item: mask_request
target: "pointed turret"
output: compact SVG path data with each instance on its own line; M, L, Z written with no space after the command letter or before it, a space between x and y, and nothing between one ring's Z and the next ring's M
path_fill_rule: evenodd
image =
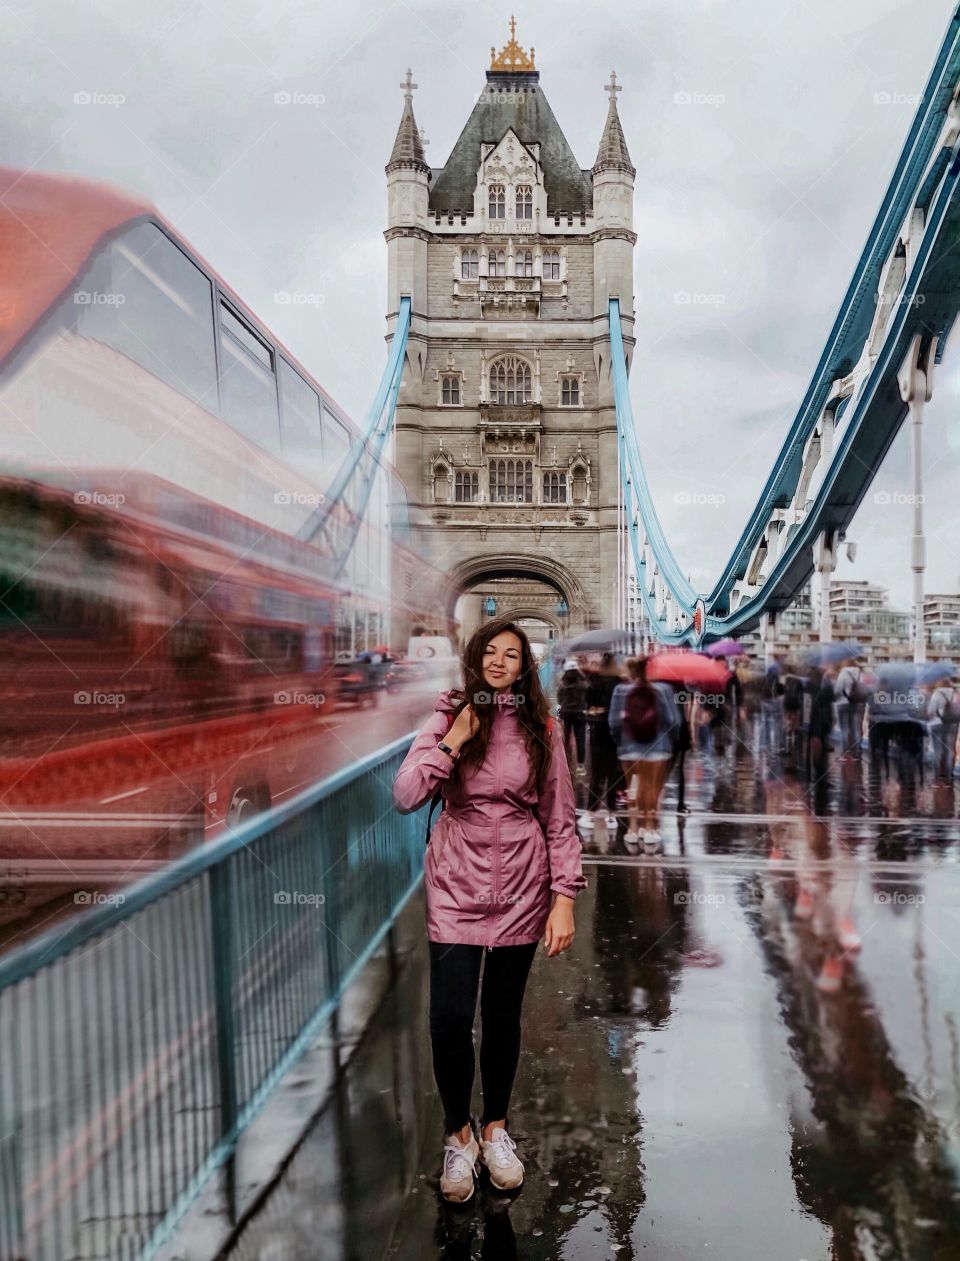
M385 169L388 174L397 169L410 168L428 173L430 169L426 162L421 135L416 123L412 107L413 91L418 85L412 81L412 71L408 68L405 81L400 85L404 90L404 105L400 123L389 161Z
M600 142L596 160L592 169L594 175L607 170L619 170L629 172L632 178L637 172L632 164L618 113L616 101L617 94L623 89L617 84L616 73L612 69L610 84L605 86L609 96L608 114Z

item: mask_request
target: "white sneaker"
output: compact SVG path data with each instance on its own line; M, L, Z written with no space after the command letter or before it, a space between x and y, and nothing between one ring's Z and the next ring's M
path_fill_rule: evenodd
M471 1129L471 1138L465 1145L456 1134L448 1135L443 1150L443 1165L440 1181L441 1194L449 1201L463 1203L471 1199L475 1189L474 1175L478 1170L480 1147Z
M633 831L627 831L623 837L624 845L628 848L632 848L634 849L639 847L639 837L637 832Z
M662 839L659 833L654 830L649 830L643 833L643 844L645 852L649 854L654 854L662 851Z
M492 1185L501 1191L515 1188L523 1182L524 1167L515 1154L516 1144L503 1127L498 1126L494 1128L490 1141L480 1139L481 1162L487 1167Z

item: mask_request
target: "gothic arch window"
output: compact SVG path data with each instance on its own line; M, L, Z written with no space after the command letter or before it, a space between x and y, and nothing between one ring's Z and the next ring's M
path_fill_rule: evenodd
M562 374L561 379L561 407L579 407L581 403L580 379L578 375L572 374Z
M461 377L460 373L446 373L441 375L441 395L440 402L442 406L458 406L462 405Z
M543 255L543 278L546 280L560 280L560 253L559 249L546 249Z
M506 256L504 250L500 250L490 249L488 259L488 275L491 277L502 277L506 275Z
M457 469L455 473L454 486L454 501L460 503L472 503L477 501L479 492L479 473L475 471Z
M461 263L461 279L477 279L479 272L479 258L477 249L465 249L462 254Z
M492 184L489 188L488 217L492 219L503 219L505 216L505 190L503 184Z
M524 219L528 220L532 218L532 188L528 185L518 185L516 189L516 218L519 220Z
M496 458L489 461L489 498L491 503L533 503L533 459L516 458Z
M550 471L544 472L543 483L543 502L549 504L559 504L567 502L567 476L564 471Z
M520 250L516 256L515 265L516 275L523 277L533 277L533 255L531 250Z
M507 356L491 364L489 381L490 387L490 401L494 404L525 404L531 402L532 392L532 376L530 366L523 361L513 356Z

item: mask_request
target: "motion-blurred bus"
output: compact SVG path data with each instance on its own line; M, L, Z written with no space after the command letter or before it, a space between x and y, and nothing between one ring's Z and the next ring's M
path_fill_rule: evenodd
M351 486L338 506L333 529L311 537L310 523L358 433L322 387L155 209L123 192L71 177L0 169L0 866L0 879L60 865L75 874L121 857L131 865L162 860L296 792L328 770L336 716L338 659L406 639L422 614L402 601L414 574L404 490L390 465L381 464L361 525L351 522ZM345 558L336 556L337 530L352 543Z

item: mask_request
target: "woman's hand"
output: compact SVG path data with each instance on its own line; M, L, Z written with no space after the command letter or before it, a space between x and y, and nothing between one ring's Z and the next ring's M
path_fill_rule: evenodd
M479 725L479 720L473 710L472 706L468 705L461 710L444 738L444 742L456 751L459 751L463 744L475 735Z
M575 932L573 908L575 901L565 895L557 894L548 918L543 941L549 958L570 948L573 941Z

